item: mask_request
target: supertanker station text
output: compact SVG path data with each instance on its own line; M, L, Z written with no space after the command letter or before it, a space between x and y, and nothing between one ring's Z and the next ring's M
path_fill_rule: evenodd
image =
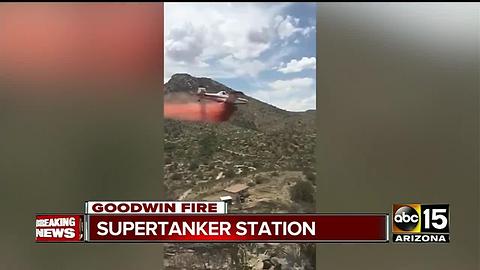
M102 221L97 224L98 236L122 236L134 234L136 236L155 236L159 235L178 236L228 236L234 234L240 236L260 236L264 235L275 236L296 236L300 235L307 236L315 236L315 222L299 222L295 221L289 222L274 221L268 222L258 222L254 221L233 223L220 221L216 222L212 221L208 222L187 222L145 221L122 221L116 222L106 221Z

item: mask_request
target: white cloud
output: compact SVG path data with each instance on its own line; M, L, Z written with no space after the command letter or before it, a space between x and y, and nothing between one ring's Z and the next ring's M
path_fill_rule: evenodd
M315 80L306 76L305 78L296 78L288 80L277 80L269 83L267 89L254 92L252 96L280 108L290 111L303 111L316 108L316 95Z
M173 60L178 62L191 64L197 62L197 58L201 55L204 49L205 39L204 35L202 35L202 28L195 28L191 23L187 22L184 25L172 28L169 33L169 38L165 42L165 51L168 56Z
M297 32L299 32L303 30L297 26L299 21L295 18L289 15L283 17L279 15L274 19L277 23L277 32L281 40L288 38Z
M289 44L299 44L301 35L305 36L314 31L314 27L300 27L300 19L289 15L280 15L290 3L243 3L234 5L226 3L165 3L165 79L168 80L172 74L179 72L187 72L193 75L220 78L231 78L235 76L258 76L261 71L269 69L278 64L278 58L273 54L269 54L272 59L265 59L262 54L283 44L286 49ZM260 64L254 67L253 63ZM236 68L231 64L236 63Z
M315 108L315 80L311 78L303 78L285 79L285 74L314 68L315 57L306 57L299 59L295 59L299 50L304 49L303 44L308 36L315 32L315 27L306 25L313 25L311 19L302 17L298 18L285 14L286 8L293 3L237 3L233 4L223 3L165 3L165 37L165 72L164 77L167 82L174 73L187 73L199 77L208 77L217 80L227 79L231 82L240 82L242 86L250 90L247 94L280 108L292 111L302 111ZM315 52L303 52L311 56ZM307 51L313 46L306 46ZM264 81L267 75L269 81ZM280 63L283 59L287 63ZM280 72L271 72L276 69ZM236 87L234 83L230 87Z
M277 80L270 83L269 84L272 90L277 91L290 93L293 90L302 89L300 90L309 89L314 85L315 82L314 79L307 77L303 78L296 78L288 80Z
M308 26L303 28L299 26L300 22L300 19L289 15L285 16L277 15L274 20L277 32L280 39L283 40L287 39L293 36L297 33L300 33L305 36L308 37L311 33L315 31L315 26Z
M309 37L311 33L314 33L316 29L316 27L314 26L309 26L302 29L302 34L307 37Z
M236 76L245 76L256 77L261 72L267 69L267 67L265 63L256 59L252 60L240 60L235 58L231 55L230 55L218 60L225 69L225 71L229 72L233 72Z
M230 62L239 62L239 68L244 66L246 61L253 61L259 58L262 53L271 48L274 40L278 38L273 24L275 16L288 4L253 4L245 3L232 5L224 3L191 3L187 4L181 3L165 3L165 78L169 78L172 74L185 69L193 75L203 74L207 76L220 75L228 76L233 72L224 72L224 68L231 70ZM258 67L252 71L242 72L250 76L258 74ZM238 69L232 74L241 74ZM218 61L225 58L232 61ZM212 63L207 68L206 63ZM226 67L222 66L227 63Z
M281 63L279 68L277 70L285 74L290 73L299 72L306 69L316 69L316 58L314 57L303 57L299 60L293 59L288 63L287 64Z
M295 98L284 100L280 100L277 102L277 106L286 110L291 111L304 111L314 109L316 108L316 97L315 93L310 95L304 98Z

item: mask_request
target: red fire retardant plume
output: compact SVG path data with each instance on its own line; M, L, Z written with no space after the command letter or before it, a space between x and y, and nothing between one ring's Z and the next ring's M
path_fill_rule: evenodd
M180 120L193 121L216 122L227 121L232 114L234 110L234 105L230 103L201 102L179 103L170 103L166 102L164 105L164 117L167 118Z

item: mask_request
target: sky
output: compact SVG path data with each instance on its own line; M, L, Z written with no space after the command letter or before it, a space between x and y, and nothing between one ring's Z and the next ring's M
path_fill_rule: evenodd
M315 108L316 82L315 78L316 58L316 10L315 3L165 3L165 82L175 73L187 73L196 77L209 77L222 83L227 86L280 108L291 111L303 111Z

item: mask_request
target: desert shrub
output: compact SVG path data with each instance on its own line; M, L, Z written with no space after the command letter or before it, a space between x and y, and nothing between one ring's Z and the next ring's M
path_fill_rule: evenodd
M202 180L204 176L202 172L200 171L199 170L196 174L196 178L199 180Z
M166 142L164 145L164 148L165 152L174 152L176 148L176 145L175 144L170 142Z
M276 171L273 171L273 173L272 171L270 175L274 177L278 177L279 175L280 174Z
M290 190L290 194L292 201L299 202L305 202L310 203L314 202L314 188L311 182L307 181L300 181L295 184Z
M258 160L254 160L252 163L252 166L256 168L259 168L263 166L264 164L264 163Z
M173 173L171 177L172 180L180 180L182 178L180 174L178 173Z
M306 264L312 268L312 269L316 269L316 248L315 244L311 244L310 243L306 244L299 244L300 246L300 253L304 255L307 260L308 264Z
M255 183L257 184L261 184L266 182L270 179L267 177L262 175L258 175L256 176L255 177Z
M315 180L316 178L315 174L312 170L308 169L307 169L303 171L303 173L308 181L313 182L311 183L315 184Z
M189 165L189 170L195 170L199 167L199 163L198 160L192 160Z
M210 159L216 151L217 147L218 139L216 133L212 132L209 132L205 134L199 139L199 155L202 160Z
M230 178L234 177L235 175L235 173L233 169L227 169L225 172L225 177Z

